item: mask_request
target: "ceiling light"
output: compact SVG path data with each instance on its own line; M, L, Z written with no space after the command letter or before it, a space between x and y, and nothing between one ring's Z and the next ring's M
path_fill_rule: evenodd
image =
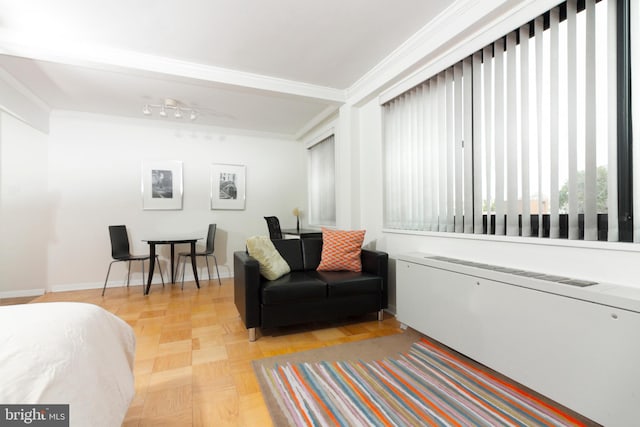
M152 115L154 109L158 109L159 116L164 117L168 117L168 110L175 110L173 114L174 118L180 119L184 117L184 113L189 113L189 119L193 121L199 116L199 112L193 108L174 99L167 98L158 104L147 104L143 107L142 111L144 115Z

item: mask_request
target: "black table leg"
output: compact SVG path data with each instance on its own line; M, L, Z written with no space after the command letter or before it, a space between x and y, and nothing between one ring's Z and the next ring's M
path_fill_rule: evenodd
M150 288L154 271L155 263L156 251L155 244L153 243L149 243L150 249L149 273L147 284L146 288L144 292L144 295L148 295Z
M170 247L171 269L171 280L172 284L175 284L174 262L175 250L175 244L171 242Z
M193 241L190 243L191 251L191 257L192 265L194 276L196 282L197 288L200 288L196 264L196 255L195 257L196 249L196 243L197 242Z

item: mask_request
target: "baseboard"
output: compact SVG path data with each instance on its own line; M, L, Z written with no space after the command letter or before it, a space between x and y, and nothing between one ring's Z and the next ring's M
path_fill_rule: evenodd
M96 289L102 289L104 285L104 282L89 282L85 283L65 284L52 286L51 292L62 292L83 290ZM121 280L109 281L107 284L107 289L126 286L126 283ZM162 283L159 277L154 277L151 285L161 285ZM131 287L144 285L138 280L131 281L129 286ZM185 274L185 281L194 281L193 273L189 274ZM207 277L206 270L204 275L199 275L199 280L206 280ZM233 277L232 275L220 274L221 279ZM18 295L4 296L6 298L17 296L30 296L34 294L26 294L24 295ZM170 284L170 279L165 276L165 284ZM176 277L176 283L181 283L181 277ZM217 276L213 272L212 280L217 280ZM42 291L39 295L45 294L43 289ZM0 293L0 298L4 298L2 293Z
M95 289L102 289L104 285L104 282L87 282L83 283L76 283L55 285L51 287L51 292L62 292ZM4 291L0 292L0 299L37 296L45 295L46 290L43 288L39 289L35 289L8 291ZM107 288L113 288L126 286L126 283L121 280L109 281L107 284ZM193 273L189 274L188 272L185 276L185 281L194 281ZM143 285L138 279L130 283L130 287ZM151 284L156 285L162 284L162 283L159 277L155 277ZM223 273L220 275L221 279L234 277L232 275ZM199 275L200 280L207 278L206 271L204 275ZM212 280L216 280L215 272L212 277ZM165 283L169 283L169 279L165 278Z
M82 290L97 289L102 289L104 286L104 282L91 282L87 283L82 283L68 284L56 285L52 286L51 292L61 292ZM107 284L107 289L126 286L126 282L120 281L109 281ZM143 286L143 284L138 281L132 281L129 286L132 287ZM159 277L156 281L155 278L152 282L153 285L162 283Z
M394 315L397 315L396 306L391 304L389 304L387 309L384 311L386 311Z
M192 270L190 273L186 271L184 281L195 281L194 276ZM209 279L205 270L204 274L198 272L198 277L200 281ZM227 278L231 278L234 276L231 274L226 274L221 271L220 278L223 279ZM217 281L217 276L215 272L216 271L212 271L211 280L213 281ZM183 281L181 275L176 274L176 283Z
M40 296L45 294L45 289L43 288L41 289L18 290L12 291L6 291L0 292L0 299L14 298L23 297Z

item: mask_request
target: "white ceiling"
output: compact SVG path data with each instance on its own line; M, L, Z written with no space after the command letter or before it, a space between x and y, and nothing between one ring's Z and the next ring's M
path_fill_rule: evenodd
M143 118L141 110L145 103L158 103L165 98L173 98L199 109L202 114L197 123L294 136L315 120L324 117L344 101L346 90L450 5L454 0L404 0L397 2L386 0L328 0L316 1L292 0L112 0L99 2L82 0L0 0L0 66L54 110L71 110L138 118Z

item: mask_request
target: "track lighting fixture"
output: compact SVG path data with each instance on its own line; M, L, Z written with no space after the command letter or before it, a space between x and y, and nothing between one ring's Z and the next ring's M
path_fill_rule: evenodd
M174 99L167 98L160 104L145 104L142 110L143 114L148 116L153 114L153 109L159 109L158 116L164 117L168 117L169 113L168 111L173 111L173 116L178 119L184 118L184 113L189 113L189 119L192 121L198 118L199 112L193 108L182 103Z

